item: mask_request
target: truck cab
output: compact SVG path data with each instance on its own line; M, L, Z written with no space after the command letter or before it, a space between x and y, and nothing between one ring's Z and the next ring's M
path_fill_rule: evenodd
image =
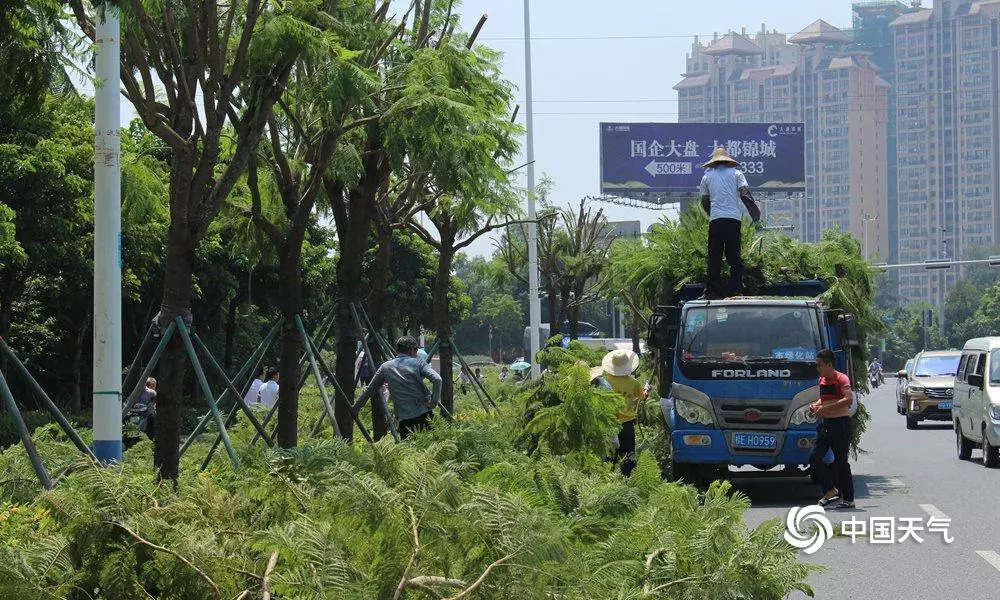
M658 308L650 323L649 346L654 349L662 408L667 423L671 478L699 482L715 477L731 465L770 469L782 464L784 475L807 475L806 466L817 435L817 420L809 411L809 405L819 398L818 376L815 365L816 352L825 347L835 351L838 370L848 373L849 347L858 343L852 315L828 310L815 298L826 288L822 281L780 285L761 297L714 300L685 299L683 291L676 305Z

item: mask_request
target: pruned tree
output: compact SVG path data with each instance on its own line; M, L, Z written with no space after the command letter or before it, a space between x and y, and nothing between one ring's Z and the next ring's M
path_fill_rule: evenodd
M121 90L147 128L170 148L170 226L166 243L163 297L157 321L162 326L177 316L190 317L194 253L232 189L242 177L297 58L317 32L298 15L320 18L321 14L296 2L272 5L266 0L239 0L149 4L136 0L98 3L97 10L121 9ZM185 355L180 336L174 339L163 356L153 457L162 479L178 478L181 403ZM95 39L94 19L83 0L68 0L78 24L90 41ZM112 82L96 82L100 85L116 85Z
M570 208L553 209L556 218L539 222L537 233L538 267L546 291L551 335L557 335L564 320L568 321L570 339L578 339L581 307L602 295L598 277L606 264L613 234L601 209L596 211L587 205L587 199L582 199L578 209ZM517 227L507 231L496 244L498 252L514 276L526 283L526 275L521 268L527 263L527 228Z
M599 276L607 263L607 259L614 233L609 227L602 208L595 212L592 206L587 206L587 199L581 199L578 210L567 208L560 210L560 220L565 231L567 242L567 253L562 261L570 289L570 298L567 304L570 339L579 339L579 323L581 306L600 297Z

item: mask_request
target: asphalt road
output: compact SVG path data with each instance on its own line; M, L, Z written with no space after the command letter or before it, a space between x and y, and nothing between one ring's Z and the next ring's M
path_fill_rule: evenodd
M869 518L891 518L897 529L894 544L872 544L867 534L858 537L853 544L850 538L836 535L811 555L800 554L803 560L828 567L826 572L812 574L809 580L818 599L977 599L1000 598L1000 471L983 467L981 450L974 450L970 462L957 459L953 429L948 423L924 422L916 431L906 431L904 418L895 412L895 380L891 380L863 400L873 417L861 444L868 452L853 464L857 509L853 511L828 510L827 514L834 527L851 518L868 523ZM742 478L734 472L733 486L749 496L753 505L746 518L752 526L774 517L784 521L791 507L813 504L821 497L819 487L804 479L776 479ZM924 541L900 540L900 518L919 519L909 522L926 530L914 532ZM943 534L926 531L930 517L951 518L946 531L953 540L950 544L943 542ZM801 593L791 598L806 598Z

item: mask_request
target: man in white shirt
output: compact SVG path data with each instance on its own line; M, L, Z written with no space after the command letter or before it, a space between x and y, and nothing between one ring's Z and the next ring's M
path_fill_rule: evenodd
M262 386L263 386L267 371L267 367L261 367L260 371L255 379L252 381L243 401L247 406L251 406L255 403L259 401L259 394Z
M274 406L278 399L279 387L278 381L280 377L279 369L271 367L267 371L265 383L261 386L259 394L259 402L269 409Z
M727 296L738 296L743 294L742 278L744 267L742 259L741 221L743 212L743 197L749 198L749 186L738 161L729 156L724 148L716 148L708 162L703 165L706 171L700 185L701 204L710 217L708 240L708 279L705 292L705 299L716 299L727 295L722 292L721 271L723 253L730 268L730 279ZM754 217L755 223L759 218L759 214Z

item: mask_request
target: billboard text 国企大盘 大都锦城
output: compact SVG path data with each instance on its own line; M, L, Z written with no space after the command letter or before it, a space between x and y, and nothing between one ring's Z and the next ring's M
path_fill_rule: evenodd
M740 163L751 189L763 192L801 192L805 187L804 146L804 125L799 123L600 123L601 174L601 193L607 195L648 198L657 195L695 195L704 172L702 165L717 147L726 148L730 156Z

